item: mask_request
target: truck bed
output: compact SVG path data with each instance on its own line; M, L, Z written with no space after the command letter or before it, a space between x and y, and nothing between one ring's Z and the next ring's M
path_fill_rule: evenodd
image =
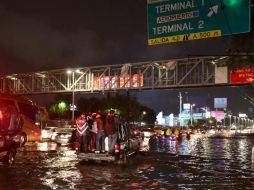
M92 160L97 161L106 161L111 162L115 161L115 156L108 155L107 153L88 153L80 152L78 153L77 154L78 158L86 161Z

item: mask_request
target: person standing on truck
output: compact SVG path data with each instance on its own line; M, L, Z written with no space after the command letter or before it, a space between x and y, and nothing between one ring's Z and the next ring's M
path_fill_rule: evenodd
M91 139L90 140L90 147L92 152L94 152L96 149L96 138L98 130L97 125L97 123L95 119L96 119L96 113L93 113L91 118L92 120L92 125L90 131L90 135Z
M88 152L88 147L89 137L88 133L89 135L88 127L89 127L87 122L85 114L81 114L77 119L76 121L77 129L77 135L80 149L79 147L79 149L81 152L85 151L83 152Z
M106 119L105 130L108 137L108 148L109 154L114 154L114 150L117 139L117 133L116 124L117 126L116 119L114 113L114 111L112 110L107 114Z
M101 118L101 115L97 113L95 119L95 120L97 124L97 128L98 130L96 138L96 151L104 153L105 151L105 132L103 122Z

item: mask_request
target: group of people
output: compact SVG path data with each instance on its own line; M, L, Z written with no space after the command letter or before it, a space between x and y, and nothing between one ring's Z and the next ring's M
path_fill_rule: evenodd
M109 113L105 115L97 113L87 114L82 114L78 117L76 121L77 129L77 135L81 152L90 152L103 153L106 151L105 142L105 138L108 137L108 147L107 149L109 154L114 154L115 145L117 141L117 128L120 123L118 117L113 113L115 112L111 111Z
M176 138L180 140L181 139L183 134L182 135L182 131L181 131L177 128L172 128L174 129L169 128L165 130L165 135L166 137L170 137L174 136ZM188 131L186 134L186 138L189 139L190 139L190 135Z

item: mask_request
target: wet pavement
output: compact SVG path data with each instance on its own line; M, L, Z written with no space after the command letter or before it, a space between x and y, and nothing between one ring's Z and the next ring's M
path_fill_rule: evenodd
M200 135L193 135L190 140L183 139L182 141L177 142L162 138L146 139L142 153L134 156L125 165L113 164L108 164L80 163L76 156L74 151L69 147L62 147L52 143L41 143L29 144L18 152L15 165L10 168L0 165L0 189L20 189L24 190L37 189L137 189L254 189L254 166L251 161L251 151L254 144L254 137L242 136L231 138L207 138Z

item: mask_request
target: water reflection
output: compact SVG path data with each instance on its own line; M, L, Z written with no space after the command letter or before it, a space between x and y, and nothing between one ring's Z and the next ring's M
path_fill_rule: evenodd
M254 137L224 138L207 138L201 135L194 135L188 140L184 138L180 141L171 141L167 138L162 137L158 138L153 138L147 141L142 153L133 157L127 164L123 165L111 164L103 163L99 164L89 163L80 163L74 151L67 147L55 147L55 151L46 151L47 147L51 150L50 145L43 144L38 149L42 151L29 151L23 150L18 153L16 165L12 168L8 169L4 166L0 166L0 189L103 189L254 189L254 167L251 161L251 151L254 144ZM31 146L28 150L32 150Z
M42 163L39 167L40 167L42 171L46 170L45 175L44 175L39 179L41 180L43 184L48 186L52 189L56 189L66 187L68 187L68 189L75 189L76 183L78 181L82 178L82 175L79 170L76 169L77 164L78 164L75 152L71 150L67 147L60 147L58 151L58 154L52 157L43 160Z
M183 155L190 155L199 154L199 152L194 152L197 151L203 151L203 145L202 140L203 142L203 137L194 135L191 139L186 139L185 135L181 140L172 140L171 138L167 137L161 136L154 138L149 139L149 142L147 147L146 145L146 149L142 149L143 151L156 152L164 152L172 154Z
M153 145L163 141L157 139L155 142L150 144L150 151L170 153L171 154L178 155L178 157L172 157L159 154L160 162L155 163L158 168L160 176L156 176L157 180L163 181L160 177L164 178L164 182L165 184L165 176L168 176L171 186L175 183L178 184L183 180L184 182L183 187L203 187L202 183L206 183L208 187L222 187L231 189L236 187L240 189L243 187L253 187L253 165L251 162L251 151L253 144L253 138L251 137L217 138L207 138L201 135L193 135L190 140L183 139L182 141L172 141L164 140L160 146ZM167 165L169 169L165 169ZM158 163L164 163L161 165Z

